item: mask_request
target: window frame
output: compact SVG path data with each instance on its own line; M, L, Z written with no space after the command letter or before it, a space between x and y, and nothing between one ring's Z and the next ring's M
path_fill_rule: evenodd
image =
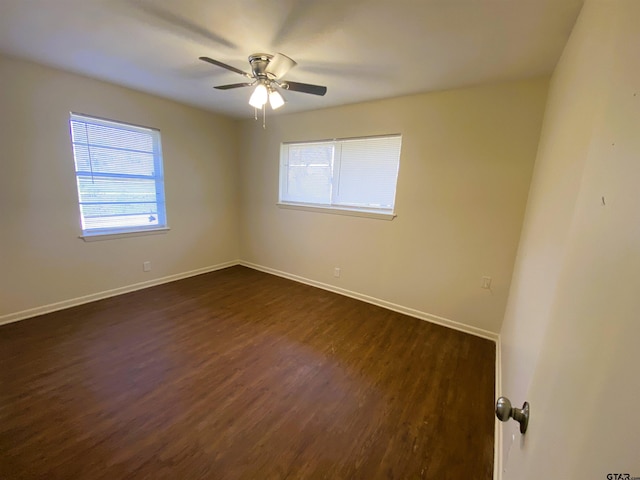
M278 208L324 213L390 220L394 219L397 215L395 211L397 191L397 185L399 174L402 143L402 133L380 135L338 138L319 140L282 142L280 146L278 198L277 204ZM399 138L400 142L395 180L393 207L389 209L363 206L356 206L337 203L340 174L341 149L343 144L348 142L364 140L386 139L388 138ZM333 145L333 153L331 161L331 182L330 203L318 203L283 200L283 190L288 180L288 166L285 154L291 145L306 145L310 146L328 144ZM336 151L340 152L336 157Z
M86 242L126 237L164 233L170 230L167 220L166 207L165 181L162 150L161 133L159 129L76 112L69 112L69 129L76 184L77 203L78 207L81 233L80 238ZM100 172L99 177L106 179L132 179L132 178L153 180L155 185L155 202L151 202L155 207L158 223L150 226L139 225L131 226L123 226L85 229L85 219L81 205L89 203L81 200L81 195L80 179L90 174L93 179L94 174L92 167L90 172L78 170L78 160L76 156L76 146L86 146L90 148L91 144L88 140L84 142L74 138L73 125L74 121L114 128L124 131L143 133L151 136L153 161L153 175L132 174L125 172ZM119 151L118 147L101 146L105 148ZM101 205L98 201L95 205Z

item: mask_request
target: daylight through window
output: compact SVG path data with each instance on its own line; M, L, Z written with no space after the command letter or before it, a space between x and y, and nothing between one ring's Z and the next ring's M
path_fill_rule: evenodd
M81 218L82 231L85 236L146 231L166 228L166 221L160 132L157 130L71 113L70 123Z
M335 140L329 141L281 144L280 180L280 202L284 204L317 206L334 209L367 211L393 214L401 146L401 135Z

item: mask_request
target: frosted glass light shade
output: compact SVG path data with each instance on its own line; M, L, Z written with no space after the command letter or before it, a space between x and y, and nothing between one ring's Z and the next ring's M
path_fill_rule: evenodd
M262 108L266 104L268 97L268 92L266 86L263 84L259 84L254 91L250 98L249 103L252 106L256 108Z
M285 101L281 94L277 91L272 89L269 93L269 101L271 106L274 111L284 105Z

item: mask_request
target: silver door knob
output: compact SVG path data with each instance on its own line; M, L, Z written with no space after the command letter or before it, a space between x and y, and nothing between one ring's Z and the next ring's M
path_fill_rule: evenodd
M523 435L527 430L530 413L530 409L528 401L524 403L522 409L517 408L513 408L509 399L505 397L501 397L497 400L496 407L496 416L500 421L505 422L512 418L520 424L520 431Z

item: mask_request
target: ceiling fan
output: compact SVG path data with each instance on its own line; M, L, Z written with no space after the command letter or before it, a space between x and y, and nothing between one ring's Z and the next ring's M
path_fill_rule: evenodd
M248 57L251 68L251 74L237 68L205 56L198 59L226 69L251 79L250 82L239 83L215 86L216 89L225 90L246 87L256 87L249 101L250 105L257 109L262 109L268 101L274 110L284 105L285 101L278 89L322 96L326 94L328 87L316 85L283 80L282 78L289 70L297 65L295 61L280 52L274 55L262 53L256 53Z

